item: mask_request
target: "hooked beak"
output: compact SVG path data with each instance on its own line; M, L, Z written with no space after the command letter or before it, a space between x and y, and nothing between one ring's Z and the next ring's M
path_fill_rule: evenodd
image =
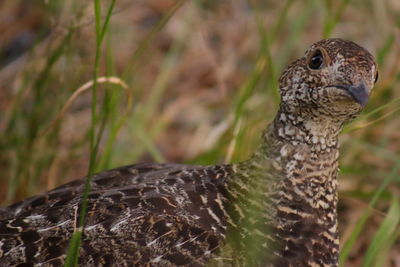
M369 93L367 87L366 87L364 82L361 82L357 85L344 85L346 86L338 85L334 86L341 89L342 89L347 92L352 99L363 107L367 104L369 97Z

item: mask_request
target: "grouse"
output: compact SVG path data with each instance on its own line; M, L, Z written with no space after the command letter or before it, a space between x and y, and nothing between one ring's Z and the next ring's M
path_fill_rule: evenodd
M351 41L336 38L317 41L306 51L304 56L294 62L285 69L279 80L281 103L277 115L262 134L262 141L250 159L240 163L205 166L195 166L172 164L141 163L98 173L92 178L87 211L78 261L80 266L322 266L337 266L339 246L337 211L338 135L344 124L355 118L366 104L377 77L377 68L373 56L365 49ZM80 206L84 188L84 180L76 180L45 193L0 209L0 266L59 266L65 262L69 241L78 224Z

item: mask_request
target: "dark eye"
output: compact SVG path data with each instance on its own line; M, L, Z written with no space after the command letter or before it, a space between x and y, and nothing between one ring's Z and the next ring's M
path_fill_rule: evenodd
M310 69L314 69L315 70L320 69L323 64L324 61L323 56L320 50L316 50L312 56L311 57L308 65Z
M375 83L377 82L379 77L379 73L377 72L376 72L374 84Z

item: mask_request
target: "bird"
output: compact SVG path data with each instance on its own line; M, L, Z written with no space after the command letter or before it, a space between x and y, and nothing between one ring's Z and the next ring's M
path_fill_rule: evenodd
M339 148L338 137L344 125L358 116L367 103L378 76L377 64L369 51L354 42L338 38L331 38L317 41L308 48L303 56L291 63L282 73L279 79L280 105L275 117L261 134L261 142L249 159L238 163L201 166L170 163L139 163L101 172L92 177L82 238L79 250L78 266L338 266L339 250L339 239L337 213L338 193L338 168ZM65 263L70 237L77 230L85 183L85 179L78 179L47 192L0 209L0 266L59 266Z

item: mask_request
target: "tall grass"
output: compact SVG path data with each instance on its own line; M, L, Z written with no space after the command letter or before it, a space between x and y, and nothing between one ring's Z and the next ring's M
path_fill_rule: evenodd
M103 133L104 127L100 127L100 131L96 132L98 122L97 105L97 90L100 65L100 61L102 50L101 50L104 38L107 31L110 20L115 3L115 0L111 0L105 19L104 23L101 22L101 5L99 0L94 0L96 39L96 47L94 68L93 75L92 97L91 114L91 123L89 132L90 148L90 155L88 173L86 178L82 200L80 206L79 220L71 238L66 259L64 266L77 266L79 257L79 248L81 243L83 227L85 222L86 212L87 214L88 197L90 190L90 184L95 171L100 141Z
M336 36L351 39L368 47L376 55L379 66L380 77L369 104L361 116L345 128L342 140L340 183L340 202L347 207L340 214L342 252L340 260L342 266L385 266L398 247L400 217L398 204L400 139L397 133L400 128L399 112L400 52L398 34L399 26L398 11L387 1L371 0L372 8L357 0L325 1L310 0L294 1L233 1L229 3L214 1L176 1L167 7L156 1L149 3L120 3L110 0L83 4L77 1L39 6L43 16L57 22L50 27L45 22L43 26L49 33L38 38L30 50L20 60L0 70L4 96L0 93L0 106L4 111L0 118L0 166L2 173L1 181L6 187L0 188L0 199L7 204L63 183L68 177L75 178L87 174L85 197L89 191L90 180L95 172L140 160L165 161L181 161L197 164L238 161L246 159L257 145L261 131L273 117L279 103L278 84L279 73L293 59L302 54L305 48L317 39ZM72 266L76 264L86 207L83 200L78 226L71 243L66 265ZM55 119L76 90L88 81L94 81L90 96L84 93L75 98L62 117ZM96 84L101 76L116 76L130 88L124 91L119 89L120 85L111 83ZM1 9L10 12L23 1L5 1ZM213 63L204 55L212 51ZM227 94L216 95L226 85ZM128 94L133 95L133 106L128 103ZM362 242L367 244L364 249L357 245ZM347 199L363 204L356 205ZM2 45L0 55L5 51Z

